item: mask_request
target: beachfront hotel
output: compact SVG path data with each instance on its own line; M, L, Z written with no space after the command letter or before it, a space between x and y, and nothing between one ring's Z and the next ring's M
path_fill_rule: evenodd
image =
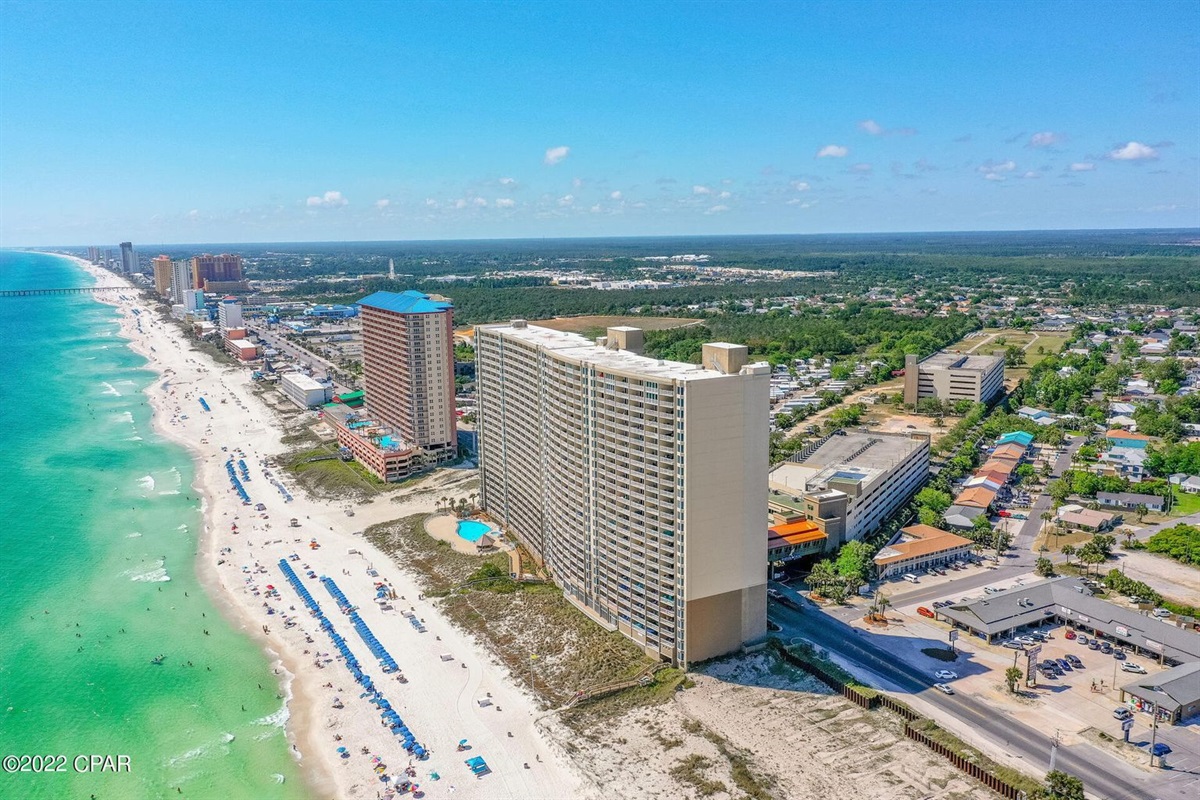
M653 656L682 666L733 651L766 631L766 545L762 534L767 483L770 366L748 363L747 347L722 343L704 345L701 366L643 357L643 331L628 327L613 328L596 341L515 320L508 324L477 326L475 334L482 506L505 531L516 536L550 573L570 601L601 626L622 632Z
M340 446L345 447L357 461L381 479L392 483L457 458L452 308L450 301L411 290L402 293L378 292L360 300L363 338L363 366L365 409L335 404L326 409L325 418L335 430Z
M206 286L210 282L217 284L232 284L244 281L242 259L240 255L232 254L202 254L191 259L192 281L193 285L188 288L205 289L214 292L228 287Z

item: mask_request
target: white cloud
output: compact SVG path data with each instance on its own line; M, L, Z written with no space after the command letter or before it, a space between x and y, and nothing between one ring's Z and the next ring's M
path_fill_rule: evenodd
M498 208L513 208L515 205L515 201L511 198L497 198L494 205Z
M732 197L731 192L727 191L721 191L718 195L718 199L728 199Z
M433 198L426 198L425 205L430 208L439 208L439 202Z
M860 129L871 135L877 136L884 133L884 128L875 121L871 119L867 119L860 122L858 126Z
M481 197L475 197L473 200L474 205L478 207L487 207L488 202L485 198Z
M707 209L704 213L707 215L716 214L726 212L729 210L729 206L717 204Z
M1107 157L1114 160L1136 161L1143 160L1153 160L1158 158L1158 151L1153 147L1134 141L1130 141L1125 145L1109 152Z
M506 186L514 186L517 182L515 178L509 177L502 177L498 180L500 184Z
M810 190L810 184L804 181L795 180L790 183L791 188L799 192L804 192Z
M694 195L708 195L712 194L712 189L707 186L703 185L693 185L692 190Z
M574 189L579 189L583 187L584 183L584 179L578 177L572 178L572 185Z
M348 204L348 200L344 197L340 191L326 191L322 196L311 196L307 198L306 205L311 208L326 207L340 207Z
M868 163L859 163L854 165L850 168L852 172L859 174L868 174L872 172L872 165Z
M390 200L386 198L383 198L376 201L374 205L376 208L381 210L387 208L390 204Z
M199 218L200 212L196 209L191 209L187 214L187 218L190 220L195 220Z
M840 158L847 156L850 150L846 147L834 144L830 144L823 147L817 152L816 157L821 158L829 157Z
M1005 177L994 172L990 172L984 175L985 180L994 181L1004 181Z
M1011 160L1000 162L996 162L989 160L977 168L977 171L981 173L992 173L1011 172L1016 170L1017 166L1015 162Z
M786 201L786 205L797 206L801 209L807 209L816 205L818 201L805 201L798 198L794 198Z
M621 191L617 190L610 193L610 198L613 200L621 200L623 196Z
M568 194L563 196L558 199L558 205L564 207L570 206L575 202L575 198L572 194Z
M547 149L544 156L544 164L552 166L557 164L564 160L568 155L571 149L567 146L558 146Z
M1027 147L1034 148L1046 148L1062 142L1065 138L1063 134L1050 131L1044 131L1033 134L1027 143Z
M597 203L590 207L590 213L601 213L602 209L601 205Z
M1026 171L1021 177L1025 179L1038 179L1041 177L1040 174L1034 171Z
M457 209L463 209L468 205L467 200L459 198L461 199L456 200L454 206Z
M1076 162L1069 165L1069 171L1074 172L1079 172L1094 171L1096 167L1095 163L1087 162Z

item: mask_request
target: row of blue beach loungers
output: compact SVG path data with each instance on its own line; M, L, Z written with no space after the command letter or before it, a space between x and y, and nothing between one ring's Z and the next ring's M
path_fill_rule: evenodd
M243 459L238 459L237 464L243 480L250 483L251 479L246 463Z
M363 672L360 665L343 637L337 633L329 619L323 613L319 604L310 594L286 559L280 559L279 568L304 603L308 607L344 658L347 667L355 679L364 689L371 702L378 706L383 720L393 731L396 736L402 737L402 747L419 759L425 759L427 753L380 690L375 687L370 677ZM349 607L345 597L332 581L327 578L321 578L340 605ZM396 669L395 662L388 657L392 670Z
M234 467L233 460L229 459L226 463L227 471L233 486L245 504L249 504L250 500L249 496L237 475Z
M365 622L361 618L332 578L321 577L322 582L338 604L340 610L347 614L364 642L379 661L384 672L389 673L398 671L398 665L373 634Z

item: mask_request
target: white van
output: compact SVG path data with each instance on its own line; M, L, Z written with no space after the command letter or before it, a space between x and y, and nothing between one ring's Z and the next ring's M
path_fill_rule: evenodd
M902 575L903 579L911 583L917 584L919 581L918 577L913 574L909 573Z

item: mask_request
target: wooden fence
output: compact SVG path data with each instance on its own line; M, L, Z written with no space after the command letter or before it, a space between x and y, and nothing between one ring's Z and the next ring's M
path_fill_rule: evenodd
M924 745L947 760L958 769L1008 800L1024 800L1025 793L937 741L929 737L921 731L914 728L910 721L904 728L906 737Z

